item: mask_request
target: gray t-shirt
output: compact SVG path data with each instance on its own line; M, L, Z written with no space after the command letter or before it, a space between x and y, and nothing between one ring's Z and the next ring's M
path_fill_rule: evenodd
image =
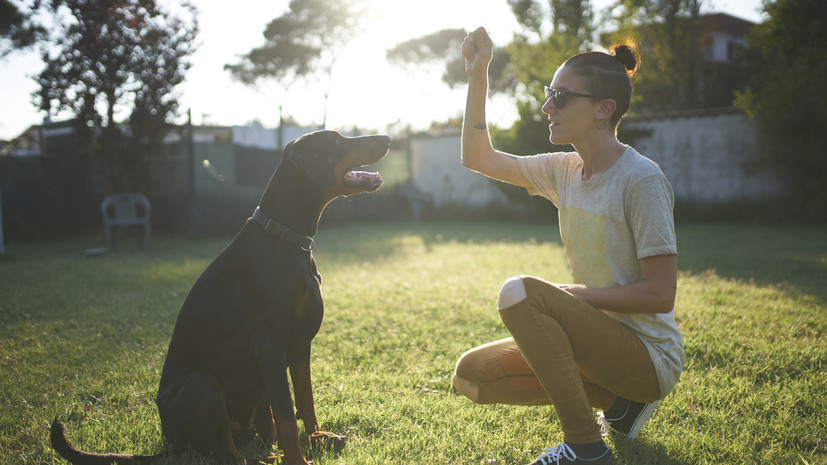
M674 197L671 185L656 163L644 157L630 146L609 170L588 181L582 180L583 162L576 152L545 154L528 157L516 157L520 172L531 185L529 193L547 198L557 206L560 231L575 283L597 288L620 286L640 281L642 277L639 259L656 255L677 254L673 213ZM685 359L681 334L674 322L674 311L664 314L603 312L631 328L641 339L649 351L658 377L662 399L670 392L679 379Z

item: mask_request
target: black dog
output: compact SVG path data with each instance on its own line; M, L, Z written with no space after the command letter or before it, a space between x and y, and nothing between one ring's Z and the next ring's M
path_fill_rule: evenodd
M194 284L178 315L161 378L156 400L168 453L176 454L190 449L229 464L246 463L236 447L257 433L269 443L278 443L284 454L284 464L307 464L298 437L297 418L302 420L313 441L343 442L345 438L321 431L315 412L310 375L311 341L320 327L323 316L321 281L311 250L320 215L327 204L338 196L375 191L383 184L379 174L357 171L353 168L376 162L389 152L388 136L344 137L333 131L319 131L300 137L286 146L282 159L261 198L259 207L224 251L219 254ZM79 451L67 444L62 425L55 419L50 435L54 449L73 464L149 463L156 457L93 454ZM288 367L295 394L295 414L287 377Z

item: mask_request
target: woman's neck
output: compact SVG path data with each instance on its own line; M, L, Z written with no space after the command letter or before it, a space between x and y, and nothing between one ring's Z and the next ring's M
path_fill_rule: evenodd
M588 181L596 177L609 170L614 164L623 154L627 146L618 141L614 134L603 134L573 145L584 164L582 177L584 181Z

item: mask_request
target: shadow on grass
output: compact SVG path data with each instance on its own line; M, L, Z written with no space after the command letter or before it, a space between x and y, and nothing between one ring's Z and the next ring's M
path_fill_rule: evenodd
M619 439L615 439L613 443L613 447L616 465L649 465L653 464L664 465L688 465L689 462L686 462L670 457L667 451L661 444L649 443L639 437L638 439L632 441Z
M679 224L677 228L679 254L678 259L679 270L701 275L712 270L722 278L753 282L761 286L782 284L793 291L813 295L823 301L827 301L827 287L822 285L827 274L827 231L814 227L782 227L772 226L700 224ZM550 243L562 245L556 223L538 223L471 221L442 221L419 223L391 223L339 225L320 229L317 242L321 265L327 261L336 262L365 261L377 256L391 257L404 247L403 238L419 238L427 251L437 244L500 243Z
M823 301L827 301L827 288L823 285L827 270L827 231L813 227L785 227L738 225L678 225L679 270L699 274L714 270L717 276L764 285L774 285L783 284L788 288L797 292L812 295Z

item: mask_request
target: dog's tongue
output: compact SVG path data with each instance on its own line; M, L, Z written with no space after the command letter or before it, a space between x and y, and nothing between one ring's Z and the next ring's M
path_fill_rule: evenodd
M348 171L345 175L345 180L352 182L358 182L374 180L378 178L379 174L375 172L357 171Z

